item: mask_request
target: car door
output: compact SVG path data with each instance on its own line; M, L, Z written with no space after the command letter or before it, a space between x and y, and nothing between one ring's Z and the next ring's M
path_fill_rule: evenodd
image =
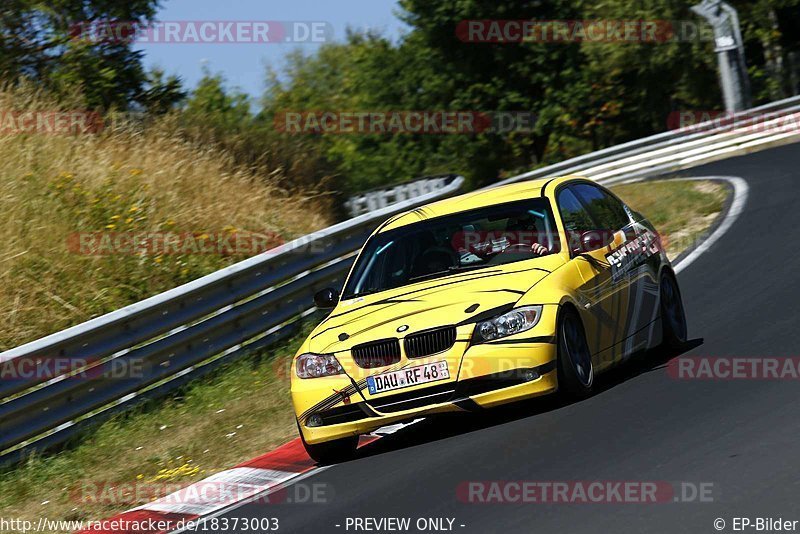
M596 369L600 370L620 359L625 352L621 343L626 337L627 325L619 318L627 313L630 287L627 278L619 276L606 257L614 247L624 244L623 232L627 229L631 221L623 207L603 190L588 182L580 182L564 185L558 193L558 203L568 240L572 258L583 280L579 293L584 314L588 316L588 320L584 321L587 338L595 358Z
M647 278L638 266L641 246L639 234L636 230L630 211L618 198L597 184L586 182L573 185L573 191L583 203L594 220L603 228L613 232L615 238L608 249L603 250L604 259L609 265L612 283L616 290L614 298L610 308L616 321L616 334L615 343L611 351L607 350L605 355L615 360L629 355L635 348L628 342L634 334L650 322L652 301L643 298Z

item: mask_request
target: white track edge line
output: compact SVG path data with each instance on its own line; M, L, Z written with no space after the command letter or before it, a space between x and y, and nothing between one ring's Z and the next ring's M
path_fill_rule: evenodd
M681 259L674 267L675 274L677 274L690 265L713 246L730 228L742 212L749 195L749 187L747 183L743 178L735 176L699 176L701 177L681 178L679 180L722 180L730 183L733 187L733 193L734 197L722 221L713 232L688 254Z
M712 233L706 237L688 254L673 264L673 270L677 274L687 267L697 259L727 232L742 212L749 195L749 186L743 178L735 176L727 176L710 175L706 176L698 176L671 178L664 179L661 181L687 181L710 180L720 180L732 184L734 197L722 221ZM648 181L657 181L646 177L625 180L613 185L618 185Z

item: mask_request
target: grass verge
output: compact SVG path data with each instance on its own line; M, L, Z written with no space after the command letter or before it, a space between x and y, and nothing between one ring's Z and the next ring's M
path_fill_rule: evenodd
M721 212L729 192L727 187L719 182L705 180L699 181L666 180L660 181L641 182L611 187L614 192L634 209L645 215L655 226L662 236L669 258L675 258L681 252L689 247L706 232Z
M36 520L42 516L52 519L100 519L147 502L151 491L159 492L197 480L268 451L297 435L288 390L288 369L293 355L309 326L292 341L273 351L236 362L189 386L179 395L159 404L153 404L119 416L104 424L74 447L50 457L33 457L26 464L0 474L0 517ZM727 193L725 186L714 182L664 181L615 186L614 191L635 209L647 215L666 237L673 255L707 229L722 209ZM135 483L145 490L139 498L126 488Z

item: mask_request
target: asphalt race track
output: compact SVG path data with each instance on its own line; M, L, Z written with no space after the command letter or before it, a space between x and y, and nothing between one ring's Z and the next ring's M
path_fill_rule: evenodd
M363 448L359 458L316 473L301 484L324 484L330 501L326 504L248 504L226 513L229 518L278 517L281 532L344 532L347 517L410 517L413 523L419 517L453 517L455 532L474 533L501 532L577 533L650 532L715 532L715 518L725 519L725 531L732 531L732 517L800 519L800 399L797 380L676 380L667 373L666 362L679 354L649 353L599 378L599 392L590 399L571 404L546 398L478 414L425 420ZM684 173L688 176L722 175L743 177L751 188L744 210L727 233L679 275L689 323L690 343L684 354L695 356L797 356L800 327L800 231L800 143L714 163ZM712 502L632 504L474 504L458 501L455 489L465 481L663 481L713 484Z

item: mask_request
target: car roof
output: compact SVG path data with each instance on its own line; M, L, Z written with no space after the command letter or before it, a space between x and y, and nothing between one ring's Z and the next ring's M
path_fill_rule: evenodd
M551 195L556 185L568 180L582 178L577 176L565 176L563 177L553 177L521 182L475 191L454 197L437 201L400 214L388 220L380 230L381 232L393 229L424 220L502 203L510 202L543 196L543 189L546 184L553 186L545 189L544 194Z

